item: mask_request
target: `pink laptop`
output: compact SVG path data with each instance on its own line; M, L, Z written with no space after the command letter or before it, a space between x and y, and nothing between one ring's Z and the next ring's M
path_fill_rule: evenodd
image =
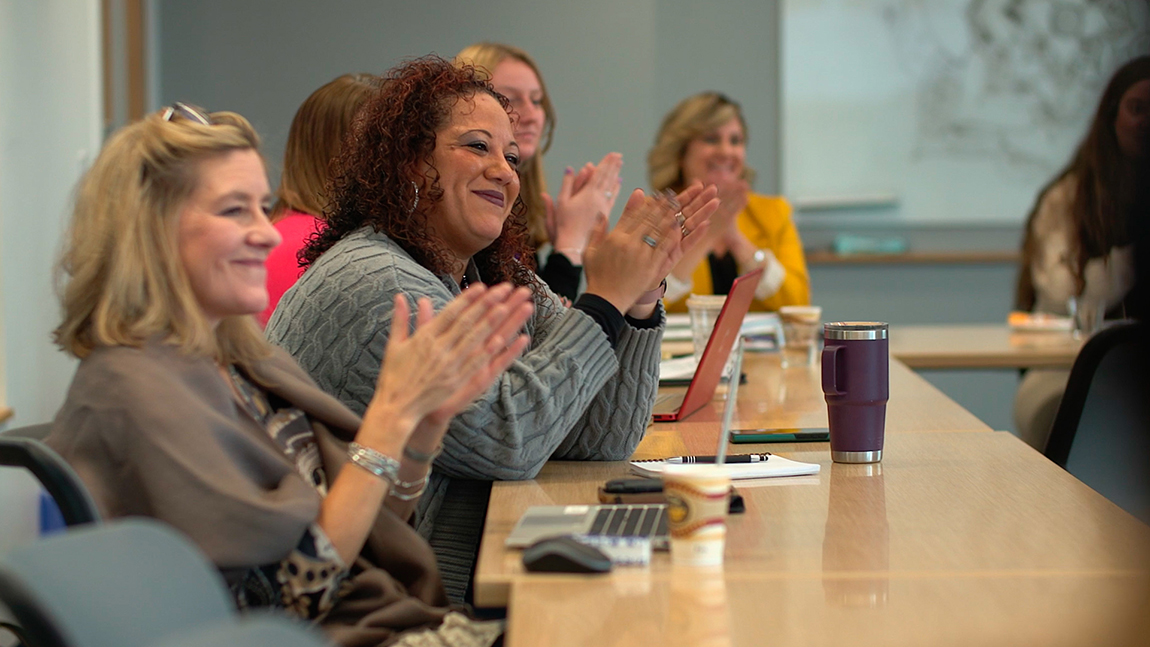
M749 309L763 270L758 269L739 277L735 280L724 304L690 384L685 394L661 394L656 401L652 417L655 422L672 422L682 420L699 409L712 399L722 376L723 369L740 332L743 320Z

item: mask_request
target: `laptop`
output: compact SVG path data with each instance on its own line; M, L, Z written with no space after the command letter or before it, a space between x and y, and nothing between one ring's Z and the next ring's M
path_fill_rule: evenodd
M653 421L658 422L671 422L680 421L698 410L711 401L722 376L723 370L740 331L743 320L749 309L763 270L758 269L739 277L735 280L719 315L686 393L666 393L658 395L653 410Z
M610 504L555 506L532 506L526 511L505 541L506 547L523 548L545 538L569 535L580 535L597 537L646 538L650 540L652 549L665 550L670 547L665 504L645 504ZM731 380L723 415L715 454L717 462L725 462L727 444L737 398L739 380ZM741 370L743 346L740 340L735 357L735 372Z

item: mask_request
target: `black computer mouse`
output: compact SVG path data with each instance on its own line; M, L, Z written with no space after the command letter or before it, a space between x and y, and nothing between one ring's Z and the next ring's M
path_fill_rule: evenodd
M609 572L613 566L610 558L597 548L580 543L568 535L540 540L524 550L522 558L524 566L528 571L537 572L599 573Z

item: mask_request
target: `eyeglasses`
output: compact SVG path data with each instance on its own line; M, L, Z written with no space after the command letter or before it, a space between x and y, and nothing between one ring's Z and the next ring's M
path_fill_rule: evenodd
M176 102L166 108L162 116L162 120L169 121L177 114L191 121L208 126L212 125L211 117L193 107L181 102Z

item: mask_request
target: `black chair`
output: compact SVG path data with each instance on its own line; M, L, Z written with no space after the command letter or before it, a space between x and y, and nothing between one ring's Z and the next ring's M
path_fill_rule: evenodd
M238 618L222 576L187 539L160 522L148 519L128 519L74 529L17 548L0 558L0 599L19 623L24 647L127 647L253 644L310 647L323 644L299 623L256 613L257 622ZM263 636L266 642L256 642L256 636Z
M54 500L60 510L66 525L70 526L98 522L100 518L96 504L74 470L55 452L31 434L24 435L28 431L38 432L49 425L36 426L9 430L0 435L0 466L19 467L26 469L36 478Z
M1145 522L1150 523L1150 339L1150 326L1144 323L1123 323L1098 331L1083 347L1073 365L1067 386L1055 418L1045 455L1102 495Z

